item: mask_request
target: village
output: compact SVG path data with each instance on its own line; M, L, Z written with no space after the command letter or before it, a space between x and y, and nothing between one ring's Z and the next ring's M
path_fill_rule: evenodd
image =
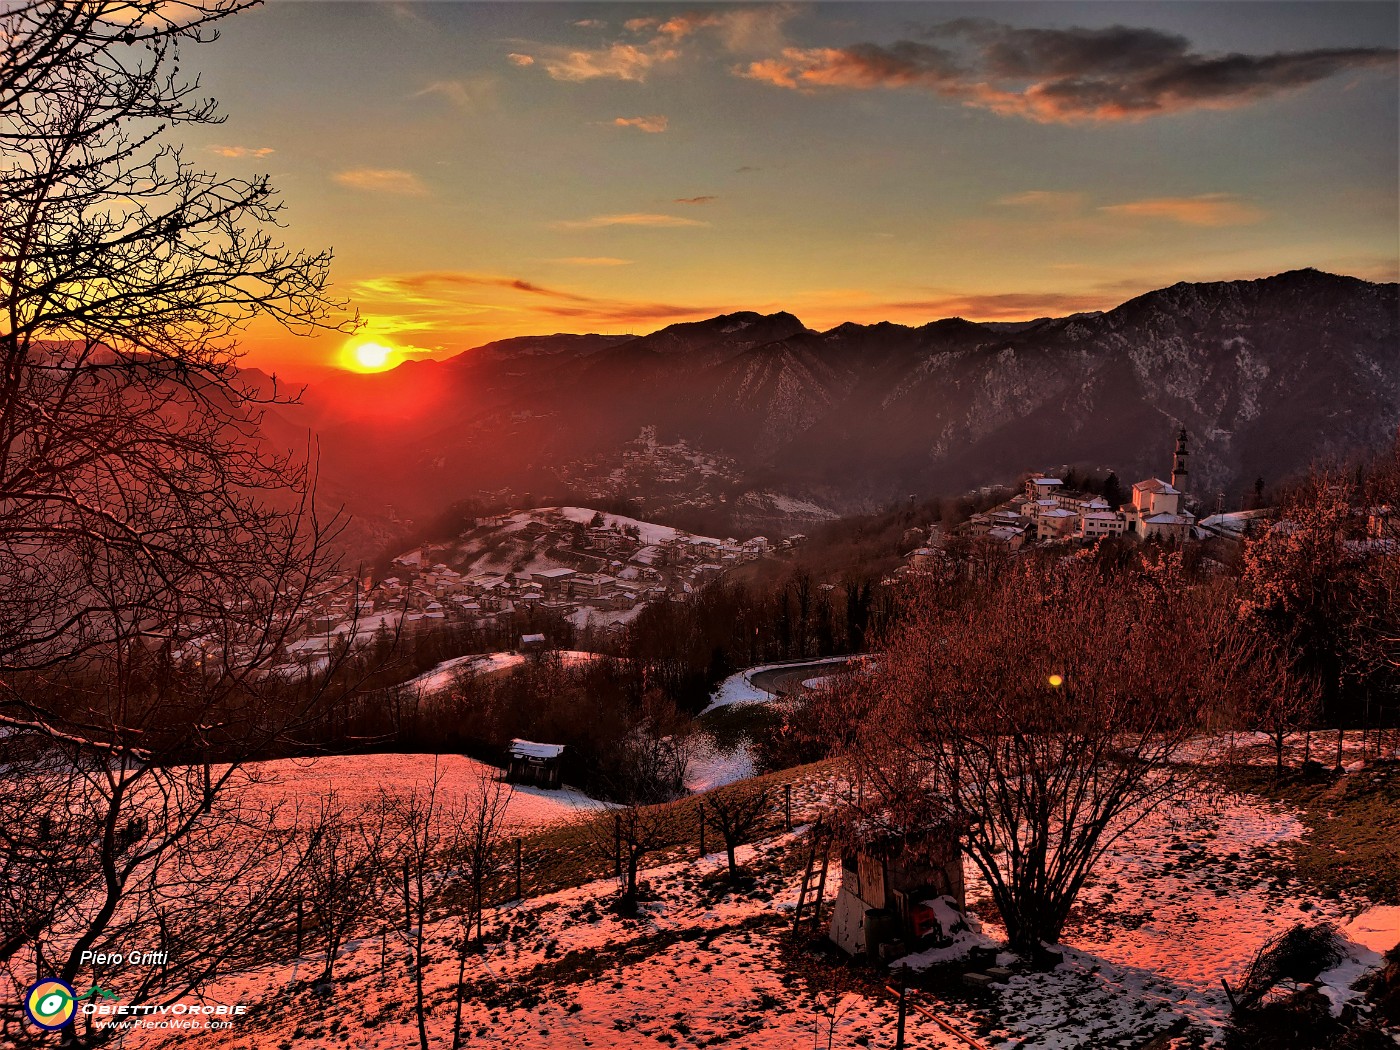
M442 626L470 627L507 648L516 648L521 634L532 634L541 620L565 621L578 631L592 631L604 639L624 637L629 622L648 604L685 598L730 569L778 551L791 551L806 539L799 533L774 542L761 535L744 540L713 538L587 508L557 507L480 517L456 541L423 545L394 557L388 576L340 574L313 595L305 632L286 646L288 662L311 667L345 639L365 643L381 631L411 636Z
M1134 536L1140 539L1179 544L1212 533L1217 521L1237 516L1220 514L1199 522L1188 509L1188 434L1183 426L1177 437L1168 480L1154 477L1133 483L1129 501L1117 503L1104 494L1080 491L1059 478L1036 472L1028 476L1021 491L994 507L973 515L949 534L940 528L931 529L929 543L909 555L909 569L929 572L947 556L945 541L950 534L974 539L1013 554L1028 544L1091 542L1115 536Z

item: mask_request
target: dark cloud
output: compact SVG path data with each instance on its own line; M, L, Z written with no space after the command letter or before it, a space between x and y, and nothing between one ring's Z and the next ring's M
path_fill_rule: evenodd
M1398 52L1392 48L1334 48L1258 55L1200 53L1185 37L1153 29L1128 27L1044 29L1011 27L988 19L962 19L930 27L891 45L864 43L842 48L786 49L780 57L750 63L740 74L787 88L813 90L825 87L867 88L920 88L978 107L1042 122L1134 120L1197 108L1232 108L1315 83L1345 72L1367 69L1395 70Z

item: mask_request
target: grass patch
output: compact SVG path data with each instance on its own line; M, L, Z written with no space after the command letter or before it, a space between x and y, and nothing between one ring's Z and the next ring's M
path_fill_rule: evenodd
M1400 905L1400 762L1376 762L1355 773L1325 772L1309 779L1295 773L1275 784L1272 767L1235 767L1224 778L1230 787L1288 805L1298 811L1310 832L1301 841L1290 844L1292 870L1279 874L1294 875L1326 899L1360 894L1379 904Z

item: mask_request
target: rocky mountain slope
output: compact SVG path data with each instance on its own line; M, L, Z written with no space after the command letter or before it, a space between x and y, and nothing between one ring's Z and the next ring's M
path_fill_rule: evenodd
M944 319L919 327L846 324L817 333L789 314L738 313L666 328L643 337L555 336L506 340L439 362L409 364L380 375L343 375L312 388L291 424L319 431L323 489L361 514L426 515L455 499L499 492L653 498L694 460L697 484L681 485L693 507L767 507L752 524L784 516L783 506L844 513L915 493L949 493L1048 467L1114 468L1124 480L1167 470L1174 429L1184 424L1193 436L1192 492L1210 504L1221 491L1232 504L1259 474L1274 481L1323 457L1385 442L1400 422L1400 347L1396 287L1303 269L1260 280L1176 285L1139 296L1110 311L1010 325ZM658 445L671 450L664 462L647 458Z

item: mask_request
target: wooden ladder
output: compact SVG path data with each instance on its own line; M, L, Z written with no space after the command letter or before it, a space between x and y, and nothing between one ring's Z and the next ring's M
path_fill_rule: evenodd
M795 910L792 935L795 939L800 929L807 900L815 882L815 893L813 898L812 933L820 931L821 911L833 832L819 816L808 834L809 850L800 885L798 902Z

